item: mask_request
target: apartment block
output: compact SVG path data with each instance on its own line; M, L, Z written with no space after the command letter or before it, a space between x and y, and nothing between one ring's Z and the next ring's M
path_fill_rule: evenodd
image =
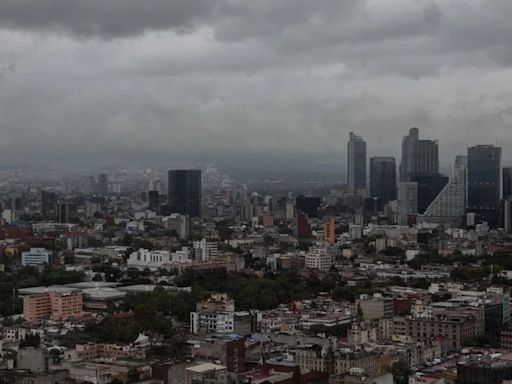
M77 292L68 292L64 293L58 292L49 292L41 294L24 296L23 301L23 309L24 319L27 321L37 321L47 319L57 321L61 321L73 317L80 317L83 313L83 303L82 294Z

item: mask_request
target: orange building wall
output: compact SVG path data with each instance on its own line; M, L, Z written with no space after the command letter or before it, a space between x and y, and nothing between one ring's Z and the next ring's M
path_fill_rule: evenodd
M324 222L324 234L325 240L331 244L335 244L336 240L335 230L336 224L335 219L332 218Z
M64 320L71 317L81 317L83 314L83 302L81 293L64 293L51 292L43 294L26 296L23 299L23 305L24 319L27 321L37 321L47 319L58 321Z

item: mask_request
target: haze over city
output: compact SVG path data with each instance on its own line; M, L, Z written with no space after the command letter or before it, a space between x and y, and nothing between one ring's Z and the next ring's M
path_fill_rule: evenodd
M512 23L512 0L0 0L0 384L512 384Z
M214 0L78 1L2 0L0 6L0 161L3 167L74 164L97 166L137 164L147 166L177 161L214 163L241 168L272 169L277 161L283 169L326 170L345 174L346 160L345 142L351 130L367 139L369 155L400 155L400 139L411 127L418 126L424 137L440 141L440 162L443 169L453 162L454 154L463 154L468 146L486 143L510 147L512 56L510 19L512 15L512 3L507 0L480 1L384 0L286 0L274 1ZM504 151L504 163L511 161L508 151Z

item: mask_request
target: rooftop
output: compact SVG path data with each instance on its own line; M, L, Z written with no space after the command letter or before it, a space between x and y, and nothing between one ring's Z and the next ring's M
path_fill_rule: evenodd
M189 371L197 373L203 373L213 371L226 370L226 367L219 365L211 363L202 363L204 364L200 364L190 367L186 368L187 371Z

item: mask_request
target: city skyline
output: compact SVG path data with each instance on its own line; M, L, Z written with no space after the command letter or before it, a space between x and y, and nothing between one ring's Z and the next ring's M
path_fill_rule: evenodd
M395 139L410 127L418 126L428 138L441 138L440 155L441 169L453 163L451 152L462 153L471 145L498 142L504 149L512 146L510 135L510 66L508 21L512 6L509 2L373 1L263 2L258 6L244 2L220 0L191 2L181 1L111 2L110 8L97 1L82 1L81 7L68 7L61 1L2 1L0 5L0 126L2 133L0 163L3 167L42 164L151 164L180 160L226 164L235 159L238 166L246 168L256 165L270 170L277 159L287 168L345 168L346 156L340 156L340 147L352 130L368 141L368 156L400 156ZM504 164L512 160L504 150Z

